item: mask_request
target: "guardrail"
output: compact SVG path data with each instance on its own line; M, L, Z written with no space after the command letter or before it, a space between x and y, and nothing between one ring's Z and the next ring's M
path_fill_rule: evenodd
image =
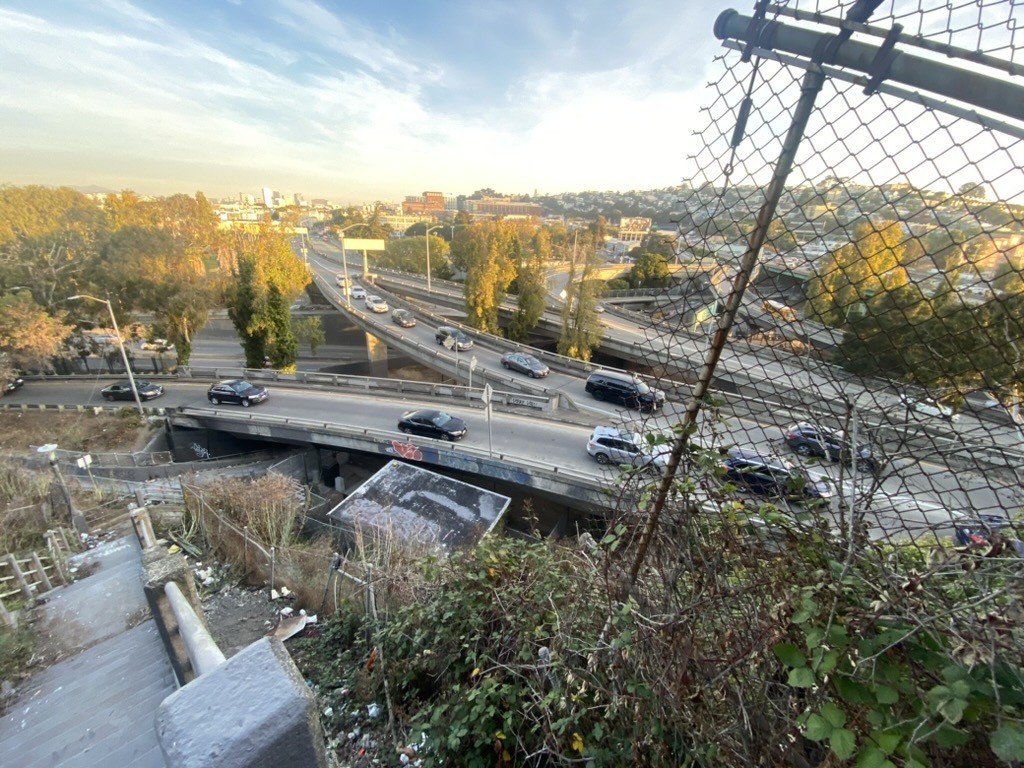
M20 556L13 553L7 553L0 557L0 618L11 630L18 626L17 613L6 606L5 602L18 595L25 601L31 602L40 594L51 591L55 584L67 584L68 580L62 559L63 549L57 544L51 544L50 551L46 553L30 551ZM59 534L53 531L47 531L47 540ZM62 530L59 535L63 538L64 547L68 546L67 539Z

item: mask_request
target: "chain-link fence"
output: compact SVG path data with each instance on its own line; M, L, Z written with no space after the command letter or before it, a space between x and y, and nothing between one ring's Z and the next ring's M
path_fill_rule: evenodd
M1024 503L1024 173L1024 83L1015 2L757 3L751 13L723 12L714 29L724 46L678 209L678 277L694 289L662 297L644 347L649 370L669 394L665 407L642 419L637 429L670 438L660 451L669 471L644 494L622 493L608 565L646 627L631 650L633 669L659 669L658 694L683 716L694 744L715 744L717 760L729 764L819 764L827 756L873 765L990 764L1023 757L1024 647L1019 636L1022 556L1017 517Z

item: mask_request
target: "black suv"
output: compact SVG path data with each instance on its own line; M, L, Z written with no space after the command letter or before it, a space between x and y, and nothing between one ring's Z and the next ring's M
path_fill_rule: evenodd
M611 371L599 371L591 374L585 383L585 390L597 400L619 403L630 408L637 408L643 412L650 412L662 407L665 401L664 393L651 387L636 375Z
M459 351L467 351L473 347L473 340L460 330L454 327L442 326L435 331L435 338L438 344L444 344L448 338L453 338L453 343L452 347Z
M723 478L740 489L761 495L787 498L828 499L833 496L833 488L825 481L815 481L805 475L782 458L759 454L754 451L732 448L721 466L723 470Z
M851 454L851 445L842 432L837 432L805 422L799 422L788 429L784 438L787 445L800 456L826 458L831 461L849 463ZM859 445L853 453L856 455L856 468L861 471L877 472L878 464L869 445Z

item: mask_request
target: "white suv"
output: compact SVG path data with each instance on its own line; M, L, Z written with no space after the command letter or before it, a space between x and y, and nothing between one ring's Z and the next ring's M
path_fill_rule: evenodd
M647 467L660 472L667 468L670 449L668 444L648 445L639 434L634 433L614 427L596 426L587 444L587 451L601 464L631 465L637 467Z

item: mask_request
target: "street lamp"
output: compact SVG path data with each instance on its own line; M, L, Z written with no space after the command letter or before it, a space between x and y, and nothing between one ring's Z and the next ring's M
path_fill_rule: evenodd
M425 233L426 247L426 281L427 291L431 292L431 273L430 260L429 237L430 232L450 225L441 224L426 229Z
M58 444L52 443L37 447L35 452L46 457L56 477L74 527L81 534L88 534L88 527L83 515L76 510L73 504L69 489L60 471L57 459L57 452Z
M118 343L119 350L126 370L130 385L140 416L144 417L145 415L134 377L123 343L112 307L111 302L107 300L88 295L76 295L68 297L69 301L84 299L95 301L106 305Z
M345 238L344 233L349 229L359 226L366 226L361 222L354 223L340 229L339 233L342 256L342 262L345 286L344 291L347 307L351 310L351 286L349 280L346 252L345 251Z

